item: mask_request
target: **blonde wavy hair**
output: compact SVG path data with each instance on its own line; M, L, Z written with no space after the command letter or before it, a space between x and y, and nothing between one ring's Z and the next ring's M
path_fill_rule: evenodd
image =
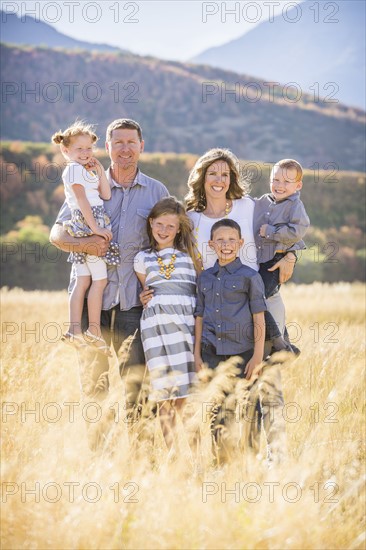
M222 148L214 148L209 150L197 160L189 175L188 182L189 191L185 198L186 207L188 211L194 210L200 212L204 211L207 205L205 190L205 179L208 168L214 163L220 161L226 161L230 170L230 184L226 196L227 199L239 199L249 192L249 183L241 169L238 158L228 149Z

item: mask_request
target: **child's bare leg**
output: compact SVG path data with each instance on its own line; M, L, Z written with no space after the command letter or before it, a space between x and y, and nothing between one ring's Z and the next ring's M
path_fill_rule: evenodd
M192 415L189 414L189 407L185 409L186 398L182 398L175 401L176 408L181 417L183 423L186 431L187 435L188 442L190 447L193 459L200 465L201 459L201 441L199 428L192 421Z
M172 448L175 442L176 411L174 405L172 401L163 401L159 406L159 418L162 431L166 444L169 450Z
M86 292L90 285L91 280L90 276L77 276L76 283L72 292L70 296L69 305L69 326L68 333L73 335L82 334L81 324L81 320L84 301Z
M102 279L100 280L93 280L89 290L88 299L88 311L89 325L88 330L92 335L96 337L101 338L101 331L100 322L102 306L103 292L105 288L107 283L107 279Z
M91 255L87 255L86 262L92 277L92 283L88 295L88 312L89 326L86 334L97 339L102 338L100 323L102 304L103 292L107 284L107 268L103 259L99 257Z

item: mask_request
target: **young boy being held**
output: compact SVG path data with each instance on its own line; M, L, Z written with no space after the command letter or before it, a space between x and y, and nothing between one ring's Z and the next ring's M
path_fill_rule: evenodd
M255 199L254 224L254 233L257 251L257 258L260 267L259 272L264 282L266 299L271 296L280 288L279 269L272 271L273 265L286 255L289 249L301 250L306 248L302 240L310 224L305 208L300 198L300 191L303 185L302 181L303 171L301 165L294 159L283 159L273 166L270 178L270 185L271 193Z
M256 271L242 264L241 260L237 256L238 252L243 243L240 226L233 220L225 218L217 222L212 226L209 246L216 251L218 259L213 267L203 271L198 280L198 290L196 311L195 336L195 349L194 353L196 369L200 370L203 362L208 364L209 368L215 369L221 361L225 361L233 356L240 356L243 362L241 376L250 379L254 369L263 359L265 335L265 326L264 313L266 309L263 281Z

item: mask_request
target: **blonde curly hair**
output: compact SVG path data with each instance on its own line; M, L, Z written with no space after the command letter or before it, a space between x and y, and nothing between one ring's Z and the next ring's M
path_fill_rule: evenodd
M98 139L97 135L94 132L94 125L88 124L81 120L77 120L64 131L60 130L54 134L51 139L53 143L58 144L62 144L66 147L69 146L73 138L82 135L89 135L94 144Z

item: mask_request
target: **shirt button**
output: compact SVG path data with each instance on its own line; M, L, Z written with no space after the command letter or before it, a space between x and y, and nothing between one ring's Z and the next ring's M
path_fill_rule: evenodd
M270 215L270 212L267 212L267 215Z
M216 293L216 296L219 296L219 293Z
M218 279L218 281L222 280L219 278L221 277L216 278Z
M219 312L219 309L216 309L216 312Z
M216 326L219 328L222 326L219 324Z
M221 337L218 337L218 340L221 341Z
M236 288L235 284L234 286L233 284L233 288Z

